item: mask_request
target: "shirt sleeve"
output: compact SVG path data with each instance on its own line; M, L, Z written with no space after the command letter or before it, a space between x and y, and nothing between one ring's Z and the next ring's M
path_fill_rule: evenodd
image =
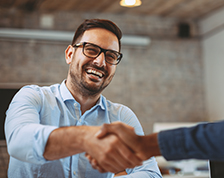
M47 162L44 158L43 155L46 143L50 134L57 127L53 126L48 126L40 124L40 119L41 119L39 114L41 110L41 103L42 105L41 94L39 90L38 92L38 87L28 87L28 86L21 89L14 97L6 113L5 130L6 139L7 143L8 151L11 156L19 160L23 161L37 164L41 164Z
M161 174L156 161L154 157L151 157L151 158L143 162L143 165L136 167L132 169L126 169L126 171L128 175L122 176L117 176L120 178L162 178ZM121 121L135 128L135 130L136 134L140 135L144 135L144 133L141 125L139 121L136 116L132 110L126 107L125 106L122 110L121 115Z
M167 160L175 160L195 158L198 159L206 159L220 161L224 161L224 154L223 150L224 144L224 121L219 122L209 123L202 123L197 125L193 127L173 129L174 130L161 131L158 135L159 146L162 154Z

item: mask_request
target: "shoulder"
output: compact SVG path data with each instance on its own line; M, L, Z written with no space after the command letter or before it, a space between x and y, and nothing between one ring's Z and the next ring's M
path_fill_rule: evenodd
M53 84L55 85L47 86L29 85L27 85L21 88L16 94L13 99L14 100L31 100L29 101L34 100L38 102L40 102L41 99L45 97L50 97L54 95L55 95L56 91L58 90L59 84Z
M107 100L104 96L102 99L105 107L109 110L112 111L116 111L116 112L121 114L123 113L127 113L129 112L134 114L132 110L127 106L123 104L110 101L111 100Z

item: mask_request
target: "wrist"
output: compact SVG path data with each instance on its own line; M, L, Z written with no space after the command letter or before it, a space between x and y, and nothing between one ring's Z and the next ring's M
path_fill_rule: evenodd
M158 133L155 133L145 136L145 143L147 143L146 145L146 149L147 149L151 156L160 156L161 154L158 141Z
M80 146L82 148L83 152L87 152L88 154L88 150L91 149L91 142L95 139L96 139L95 135L100 129L100 127L94 126L83 126L81 133Z
M137 155L141 158L141 159L146 160L154 156L158 156L161 155L159 146L157 137L157 133L153 133L155 134L152 134L144 136L138 136L140 137L139 140L139 151Z

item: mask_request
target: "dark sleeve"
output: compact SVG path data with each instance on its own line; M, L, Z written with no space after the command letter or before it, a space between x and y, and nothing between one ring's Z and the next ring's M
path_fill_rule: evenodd
M170 130L165 131L161 131L158 135L159 146L162 154L166 160L170 160L191 159L189 158L202 159L206 159L220 161L224 161L224 120L219 122L209 123L200 124L196 126L187 128L181 128Z

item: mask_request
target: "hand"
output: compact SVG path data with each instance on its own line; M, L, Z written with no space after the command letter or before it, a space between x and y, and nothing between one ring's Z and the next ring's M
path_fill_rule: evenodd
M157 156L161 155L158 143L157 137L157 133L145 136L139 136L135 134L134 128L128 125L121 122L115 122L111 124L104 124L101 129L96 135L99 138L103 138L105 135L110 134L115 134L128 146L135 152L137 156L143 160L149 159L149 158L153 156Z
M126 168L132 168L134 167L142 164L142 160L137 157L132 150L125 145L116 135L112 134L107 135L100 139L95 136L95 133L100 129L96 127L94 132L93 132L89 130L89 134L85 137L84 148L85 146L85 152L91 155L91 159L92 159L91 163L95 169L97 169L101 172L111 172L116 173L122 171ZM91 126L90 130L94 129Z
M137 165L141 165L142 160L141 160L134 154L132 150L127 147L116 135L112 134L100 139L94 135L100 130L100 126L71 126L69 127L62 127L54 130L50 134L46 145L45 150L43 155L45 159L50 160L56 160L62 158L80 153L85 152L91 155L98 163L101 167L101 172L112 172L114 173L122 171L126 168L131 168Z
M99 165L96 160L91 157L87 152L85 155L86 157L89 161L93 168L98 170L99 172L103 172L103 170ZM126 171L125 170L120 172L115 173L114 177L120 176L123 175L127 175Z
M96 169L100 172L102 172L100 173L106 172L97 162L94 158L92 158L87 152L85 155L87 159L88 159L90 164L91 164L92 168Z

